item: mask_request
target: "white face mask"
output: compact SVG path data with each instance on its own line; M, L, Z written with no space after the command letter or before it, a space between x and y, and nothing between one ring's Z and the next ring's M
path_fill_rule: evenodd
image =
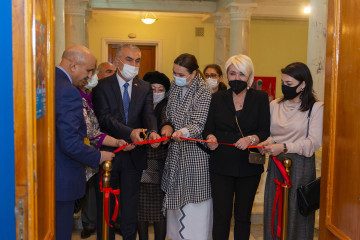
M132 66L127 64L125 64L120 60L124 65L122 70L120 70L121 75L125 78L130 81L131 80L136 76L137 76L139 71L139 67Z
M96 87L98 83L98 78L97 74L93 74L92 78L88 80L88 84L84 87L86 88L89 89Z
M159 93L153 93L153 104L157 104L162 101L165 97L165 92L161 92Z
M217 79L211 78L207 78L206 81L211 88L214 89L218 87L218 83L219 84Z

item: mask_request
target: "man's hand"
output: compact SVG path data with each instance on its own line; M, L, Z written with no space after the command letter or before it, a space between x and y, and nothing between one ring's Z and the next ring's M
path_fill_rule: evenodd
M117 139L117 143L118 147L120 147L124 145L127 145L128 143L122 139ZM122 150L125 151L129 151L133 150L136 146L137 145L133 145L131 144L127 146Z
M151 132L149 136L149 140L155 140L160 138L160 136L155 132ZM159 143L154 143L150 144L152 148L157 148L160 144L162 142L157 142Z
M111 152L105 151L100 151L101 153L101 159L99 163L99 165L103 163L105 161L112 161L112 160L115 156L115 154Z
M169 125L166 125L162 127L161 132L161 136L164 137L171 136L173 132L173 128ZM168 143L171 140L169 139L163 142L164 145Z
M212 134L209 134L206 138L207 141L213 142L215 143L206 143L206 144L210 150L215 150L218 146L220 144L216 143L218 142L216 137Z
M143 129L139 129L139 128L137 129L133 129L133 130L130 135L130 137L133 143L138 142L144 141L143 138L140 137L140 133L144 132L143 131ZM144 131L147 131L147 129L144 129Z
M181 141L180 137L184 136L183 135L181 131L177 131L172 134L172 139L173 137L174 141L179 142Z

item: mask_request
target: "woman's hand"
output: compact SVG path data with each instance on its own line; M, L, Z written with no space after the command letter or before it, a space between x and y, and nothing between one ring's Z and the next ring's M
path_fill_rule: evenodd
M284 145L282 144L271 144L269 145L264 147L264 151L269 154L273 156L276 156L283 152L284 148Z
M161 136L163 137L167 137L172 135L173 133L173 129L170 125L166 125L162 127L161 132ZM169 139L163 142L164 145L168 143L171 140Z
M206 138L207 141L214 142L212 143L206 143L207 147L211 150L215 150L218 146L220 144L216 143L218 142L216 137L212 134L209 134Z
M181 131L177 131L173 133L172 136L173 140L176 142L180 142L181 141L180 137L184 136L183 135Z
M120 147L124 145L127 145L128 143L122 139L116 139L117 147ZM125 151L129 151L133 150L136 146L137 145L131 145L131 144L127 146L122 150Z
M258 144L256 145L261 146L268 146L270 143L268 141L264 141ZM266 152L264 148L258 148L259 151L263 156Z
M235 144L235 148L236 147L239 149L243 150L247 149L247 147L251 144L251 140L247 137L242 137L244 138L240 138Z

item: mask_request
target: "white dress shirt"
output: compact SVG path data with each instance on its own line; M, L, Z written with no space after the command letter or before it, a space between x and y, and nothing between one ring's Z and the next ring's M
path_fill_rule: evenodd
M124 91L125 87L124 89L124 85L126 82L124 79L117 74L116 75L120 88L122 97L123 97ZM130 100L131 100L132 86L133 80L131 80L126 83L129 83L129 85L127 89Z

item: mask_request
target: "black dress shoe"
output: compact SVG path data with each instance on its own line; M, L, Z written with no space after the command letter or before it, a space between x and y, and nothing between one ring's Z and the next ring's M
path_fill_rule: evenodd
M90 237L91 235L95 233L95 229L83 228L82 232L81 233L81 239L85 239Z
M122 234L120 228L120 223L116 222L115 221L114 228L115 233L116 233L122 236Z

